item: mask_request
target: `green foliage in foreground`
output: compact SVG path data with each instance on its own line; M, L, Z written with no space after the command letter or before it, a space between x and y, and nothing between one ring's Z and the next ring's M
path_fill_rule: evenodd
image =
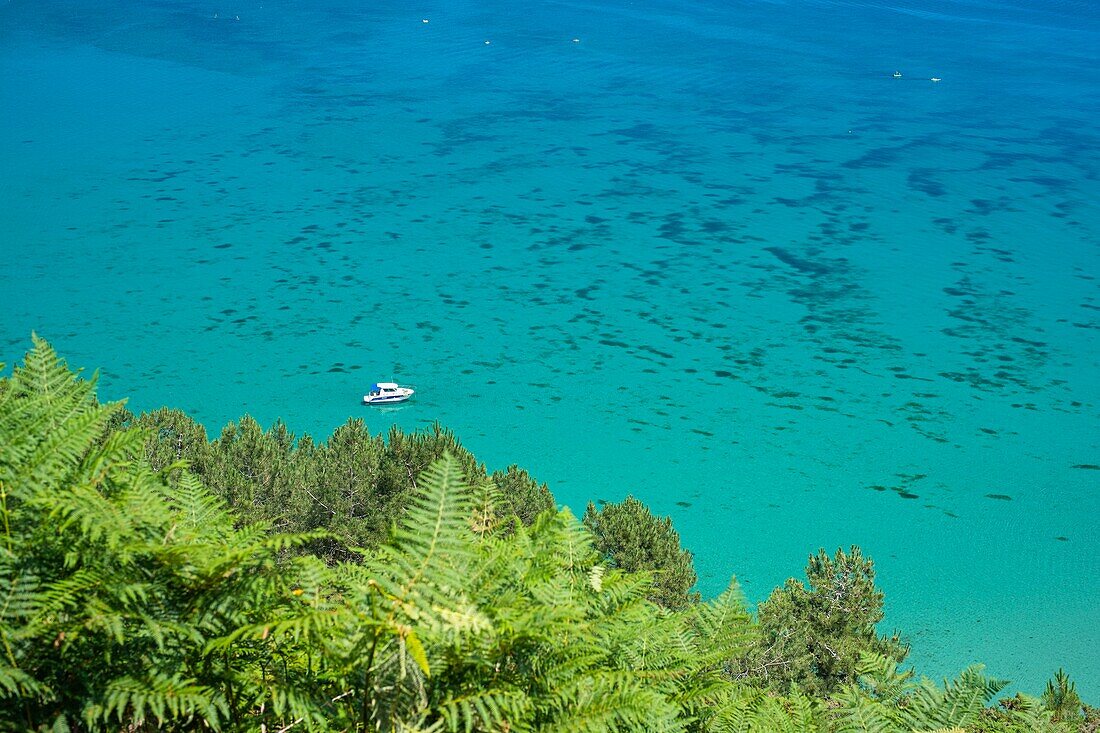
M543 512L527 527L501 502L493 481L470 487L459 461L447 454L420 473L406 513L392 537L356 563L331 563L293 550L324 538L320 533L279 534L263 524L246 525L179 463L153 468L146 457L147 430L117 429L119 406L96 403L92 383L75 379L44 342L38 341L22 367L0 383L0 730L215 730L546 731L929 731L965 725L976 731L1070 731L1077 723L1055 724L1052 706L1021 696L995 711L986 707L1001 686L974 667L943 687L915 679L886 658L865 656L858 681L840 685L831 698L811 696L794 687L779 694L730 675L729 660L744 658L759 633L734 587L717 599L671 612L646 599L654 590L649 576L605 567L587 530L567 512ZM1069 681L1054 686L1058 715L1067 715Z

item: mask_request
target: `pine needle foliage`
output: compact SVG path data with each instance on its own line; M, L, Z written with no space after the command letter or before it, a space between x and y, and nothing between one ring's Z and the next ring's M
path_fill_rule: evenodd
M653 583L649 598L655 602L672 610L682 609L699 600L699 594L691 591L697 580L692 553L681 548L679 535L673 527L670 517L656 517L641 501L629 495L622 503L606 503L598 509L593 503L589 503L583 518L584 524L594 535L598 551L613 566L629 572L651 572Z
M1052 714L1055 719L1069 721L1078 721L1083 719L1082 709L1083 705L1081 699L1076 690L1076 685L1070 678L1063 669L1059 669L1053 678L1047 682L1046 688L1042 695L1043 706Z
M421 473L447 452L459 462L465 482L475 485L490 483L500 492L497 501L502 520L514 516L529 525L539 513L555 508L549 489L516 466L489 474L452 432L437 425L423 431L405 433L395 427L386 434L369 434L363 419L350 419L323 442L315 442L309 435L297 436L279 420L267 430L249 415L225 426L212 442L208 438L204 427L179 410L163 408L134 417L123 409L111 424L145 428L144 455L155 470L185 459L191 472L232 508L240 523L264 522L281 532L325 531L324 537L309 544L307 550L331 564L354 560L359 556L352 548L376 548L387 540L393 523L398 522L416 491Z
M873 562L854 546L848 552L839 548L832 557L823 550L810 556L806 568L807 583L792 579L774 591L758 608L760 640L738 664L740 676L783 691L793 683L812 695L823 696L833 694L857 679L862 655L884 656L901 663L909 650L897 635L879 636L876 627L883 619L883 593L876 587Z

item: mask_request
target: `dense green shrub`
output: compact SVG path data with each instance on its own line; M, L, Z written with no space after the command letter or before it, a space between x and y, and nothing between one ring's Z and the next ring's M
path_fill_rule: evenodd
M807 585L792 578L758 607L760 639L748 656L740 662L740 672L780 689L786 689L792 682L811 694L826 695L857 680L860 664L864 656L884 657L900 663L909 651L896 634L881 638L875 629L883 619L883 594L875 587L873 562L853 546L849 552L838 550L832 558L823 550L810 557L806 569Z
M179 410L164 408L116 422L146 430L145 455L151 466L157 469L184 459L193 473L231 508L242 523L265 522L280 532L327 531L326 537L311 542L307 548L330 563L353 559L359 555L350 548L372 548L384 541L416 491L419 475L434 461L449 453L458 461L465 480L473 486L489 480L498 489L500 510L528 525L542 512L555 508L549 489L516 466L488 475L485 469L450 431L436 425L426 431L407 434L393 427L386 437L369 433L362 419L351 419L336 429L325 443L316 443L309 435L298 438L280 421L266 431L249 415L225 426L218 438L209 443L204 427Z
M697 580L692 553L681 548L679 535L673 527L669 517L657 518L642 502L630 495L621 503L605 503L599 510L593 503L589 503L583 518L584 524L593 533L597 550L615 567L630 572L649 572L653 579L650 599L669 609L681 609L698 600L700 595L691 591Z

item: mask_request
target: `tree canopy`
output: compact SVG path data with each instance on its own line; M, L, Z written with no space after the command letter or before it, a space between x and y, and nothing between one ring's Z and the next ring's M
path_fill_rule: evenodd
M877 626L883 619L883 593L876 587L873 563L854 545L848 552L838 549L832 558L823 549L809 558L806 570L807 584L792 578L758 607L760 642L742 662L742 672L764 679L779 689L785 689L792 683L815 694L830 694L858 679L861 661L867 655L883 657L900 664L908 654L908 648L897 635L879 636Z
M605 504L598 509L590 502L583 517L584 525L592 532L597 549L611 565L629 572L649 572L653 581L649 597L655 602L670 609L682 609L699 600L699 594L691 591L697 580L691 552L681 548L679 535L673 527L670 517L656 517L647 506L631 495L622 502Z

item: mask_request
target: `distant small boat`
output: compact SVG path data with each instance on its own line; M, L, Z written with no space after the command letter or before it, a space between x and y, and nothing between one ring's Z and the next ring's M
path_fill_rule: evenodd
M370 390L363 398L363 403L367 405L378 405L399 403L408 400L415 392L412 388L402 387L395 383L377 383L372 385Z
M929 80L933 82L938 82L942 80L941 78L937 77L933 77Z
M902 78L902 73L899 71L895 71L892 76L896 79L901 78Z

